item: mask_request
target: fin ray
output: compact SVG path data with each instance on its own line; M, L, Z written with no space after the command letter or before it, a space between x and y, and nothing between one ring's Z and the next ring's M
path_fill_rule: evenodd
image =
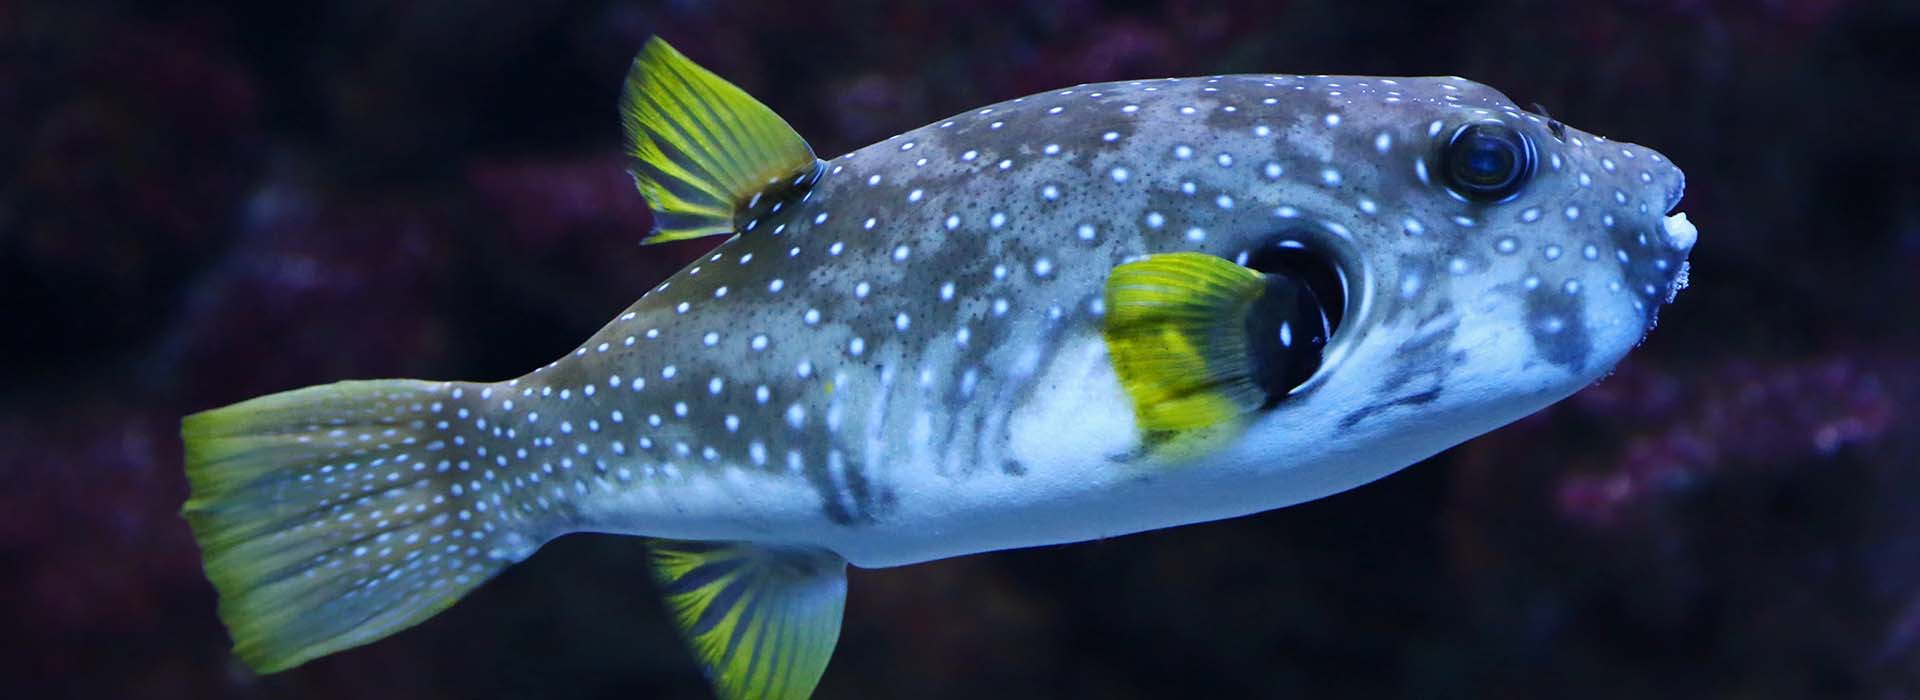
M774 156L757 148L757 141L752 139L738 140L724 137L728 133L738 133L746 128L731 111L716 109L712 102L701 100L689 100L683 97L698 87L697 76L690 76L683 66L675 66L674 75L682 84L683 90L669 93L682 110L698 109L705 117L689 120L687 124L698 131L703 143L713 144L723 157L717 160L731 180L751 176L740 171L745 164L771 160Z
M845 596L845 559L823 550L735 543L710 543L658 540L654 542L654 569L671 614L706 669L721 700L805 700L819 681L838 636Z
M1198 253L1183 252L1155 255L1114 268L1105 286L1106 314L1102 331L1116 373L1134 406L1136 419L1151 448L1186 451L1211 430L1230 429L1243 414L1259 406L1263 396L1250 375L1244 318L1264 287L1263 274L1217 257Z
M700 89L699 76L691 74L682 63L664 65L666 78L675 82L672 88L655 93L656 106L673 112L688 114L694 118L673 122L683 136L695 143L710 144L720 157L713 161L715 168L728 179L740 178L739 164L751 162L749 154L741 152L742 147L753 142L722 138L724 133L740 131L740 124L728 118L731 113L716 109L709 101L688 98L691 94Z
M456 384L407 380L340 382L280 393L189 416L181 423L191 495L182 510L202 550L207 575L220 594L219 614L234 638L234 653L257 672L276 672L324 655L379 639L430 618L538 545L509 521L496 517L515 503L481 504L477 491L452 488L461 473L451 467L460 452L447 446L427 416L428 408L486 410L478 401L457 399Z
M621 104L636 185L653 210L656 230L642 242L653 243L735 232L738 218L759 195L790 190L818 169L818 160L803 139L774 112L722 78L692 62L657 37L644 46L629 71Z

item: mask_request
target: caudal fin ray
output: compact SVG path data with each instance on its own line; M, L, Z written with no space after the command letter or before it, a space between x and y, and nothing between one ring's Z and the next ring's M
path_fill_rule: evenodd
M336 383L281 393L190 416L182 424L192 496L183 510L203 550L207 574L221 594L220 612L235 640L235 653L259 671L281 670L325 654L379 639L426 619L534 548L543 537L538 527L515 514L506 487L476 465L486 447L461 436L455 425L484 410L473 385L403 380Z

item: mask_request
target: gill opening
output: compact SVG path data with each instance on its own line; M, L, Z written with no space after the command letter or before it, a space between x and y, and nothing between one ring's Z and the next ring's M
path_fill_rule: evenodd
M1271 274L1284 274L1305 284L1319 301L1328 326L1328 334L1318 367L1304 380L1286 392L1287 397L1302 395L1320 386L1351 352L1357 333L1371 306L1370 271L1354 246L1350 236L1342 227L1330 225L1292 229L1269 235L1259 247L1246 252L1243 264L1252 269Z

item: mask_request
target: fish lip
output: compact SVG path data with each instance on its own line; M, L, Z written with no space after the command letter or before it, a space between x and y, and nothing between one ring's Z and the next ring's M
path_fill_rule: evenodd
M1671 246L1677 251L1683 254L1690 252L1697 240L1698 233L1695 225L1689 221L1686 212L1670 213L1661 220L1662 232Z

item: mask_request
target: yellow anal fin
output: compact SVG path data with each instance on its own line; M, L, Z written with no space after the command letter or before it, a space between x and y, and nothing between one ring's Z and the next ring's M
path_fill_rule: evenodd
M655 540L653 565L671 615L706 669L719 700L806 700L822 676L839 634L846 592L845 559L824 550L731 543L713 543Z
M1263 393L1252 377L1245 326L1248 311L1265 287L1263 274L1214 256L1183 252L1157 255L1115 267L1105 286L1106 313L1102 331L1113 367L1134 408L1135 417L1149 448L1159 452L1187 453L1206 447L1207 437L1237 428L1241 417L1262 405Z
M771 201L818 178L819 162L809 146L781 117L740 89L685 57L661 39L653 38L636 55L627 77L621 105L636 185L652 209L656 228L643 242L654 243L736 232L737 217L763 200Z

